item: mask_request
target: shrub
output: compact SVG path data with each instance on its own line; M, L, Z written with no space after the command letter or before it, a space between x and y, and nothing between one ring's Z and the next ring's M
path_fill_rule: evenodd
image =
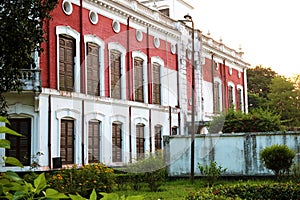
M73 167L69 168L62 169L61 171L55 171L49 175L48 181L50 186L59 191L68 194L74 194L78 193L84 197L88 197L91 193L94 188L96 193L103 192L111 192L115 186L115 175L113 169L109 168L103 164L99 163L84 165L81 169L77 169L77 165L73 165Z
M284 175L285 172L288 172L293 163L293 160L295 156L296 155L294 151L290 149L285 145L280 145L276 144L271 146L270 146L260 151L260 158L264 166L274 172L276 177L280 175Z
M282 127L280 119L280 115L274 113L269 110L268 109L264 110L260 108L255 110L248 114L243 113L240 111L235 111L234 109L230 109L225 113L224 113L219 116L214 118L210 124L208 129L210 133L217 133L221 131L225 133L240 132L262 132L281 131Z
M222 174L226 172L227 169L217 165L217 163L211 160L209 165L202 166L199 162L198 165L198 167L200 171L200 174L205 177L206 181L208 182L208 186L212 186L215 182Z
M272 183L254 184L244 183L232 185L220 185L208 188L204 188L199 191L195 193L192 193L185 198L189 200L224 199L233 199L237 200L246 199L273 199L282 200L289 199L293 200L300 199L300 185L296 183L289 182L287 183Z
M158 191L159 187L163 184L166 179L167 175L166 167L163 158L162 153L159 153L154 155L150 153L149 157L131 164L127 166L124 170L127 171L130 178L129 179L132 185L135 190L139 190L142 183L146 183L151 191Z
M291 174L294 180L296 180L300 181L300 164L299 162L297 163L293 163L292 167L291 168Z

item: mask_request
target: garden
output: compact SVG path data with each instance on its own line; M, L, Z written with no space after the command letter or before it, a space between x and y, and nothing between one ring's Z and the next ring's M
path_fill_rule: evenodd
M74 165L70 167L46 172L39 172L34 171L23 174L19 174L15 172L9 171L0 174L0 199L10 199L15 200L22 199L26 200L41 199L63 199L82 200L86 199L95 200L99 199L108 200L134 200L147 199L151 200L174 199L199 200L212 199L280 199L284 200L289 199L300 199L300 164L292 162L296 155L294 151L286 146L275 144L260 151L260 158L264 166L273 172L274 176L262 177L233 177L225 176L226 168L224 168L213 161L206 165L197 164L201 175L192 182L186 177L175 178L168 175L162 152L151 154L142 159L121 168L111 168L102 163L94 163L81 166ZM23 166L16 158L10 157L3 157L5 164L19 166ZM6 133L19 136L21 135L5 126L0 126L0 133ZM9 148L10 142L4 139L0 139L0 148ZM37 158L32 166L32 169L39 167ZM0 117L0 122L9 123L7 119Z
M175 178L168 177L162 154L155 154L122 168L114 169L108 167L101 163L94 163L79 167L75 165L69 168L48 172L39 173L33 172L21 176L14 172L1 173L0 186L1 199L71 199L78 200L89 199L94 200L99 199L110 200L134 200L147 199L151 200L174 199L199 200L208 199L300 199L300 170L299 166L292 163L295 153L284 145L274 145L264 149L260 152L261 158L265 166L274 172L274 176L264 177L230 177L224 176L226 169L214 162L204 166L198 163L198 166L201 176L195 178L193 184L188 177Z

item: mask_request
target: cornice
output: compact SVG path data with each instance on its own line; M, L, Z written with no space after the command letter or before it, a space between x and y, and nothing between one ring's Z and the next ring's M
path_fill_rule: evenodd
M223 60L226 60L239 66L244 68L248 68L250 65L250 64L246 62L241 59L226 53L220 50L207 45L202 45L202 50L205 55L212 55L212 54L216 57Z
M130 17L131 20L135 23L145 27L149 27L151 29L161 33L162 34L167 35L176 39L180 38L180 32L176 29L174 25L176 21L173 20L159 13L159 11L155 11L148 8L138 2L134 0L124 0L120 1L114 0L85 0L86 3L89 3L97 7L121 17L126 18Z

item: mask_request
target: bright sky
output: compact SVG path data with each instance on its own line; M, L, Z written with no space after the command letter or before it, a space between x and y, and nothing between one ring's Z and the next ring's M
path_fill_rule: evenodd
M270 67L279 74L289 77L300 73L300 63L298 59L300 55L300 0L211 0L190 0L196 3L196 14L192 15L196 28L200 29L205 35L209 31L214 39L219 40L222 36L223 43L227 46L238 50L240 44L244 53L244 60L254 66L261 65L265 67Z

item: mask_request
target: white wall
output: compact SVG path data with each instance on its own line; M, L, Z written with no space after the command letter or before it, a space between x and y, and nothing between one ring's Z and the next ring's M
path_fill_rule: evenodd
M200 175L198 164L204 165L209 164L211 160L216 162L216 163L224 168L227 168L225 175L272 175L272 172L264 167L260 161L259 156L259 152L266 147L275 144L285 144L296 152L295 162L300 162L300 133L260 133L242 134L235 133L233 134L222 134L200 135L196 135L195 140L195 176ZM190 159L191 155L190 148L190 138L186 136L169 136L171 137L165 138L166 142L169 138L169 143L165 147L165 155L169 155L168 159L169 167L168 165L169 175L174 176L184 176L189 175L190 169Z

